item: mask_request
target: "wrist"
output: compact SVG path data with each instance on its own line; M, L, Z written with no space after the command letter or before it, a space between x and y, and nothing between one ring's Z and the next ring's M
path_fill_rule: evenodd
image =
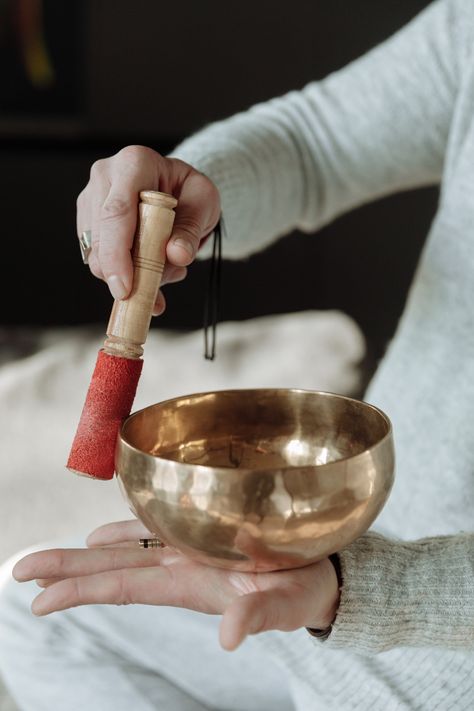
M336 553L329 556L327 560L328 564L328 573L331 579L329 583L331 590L330 601L326 610L323 615L319 614L318 619L305 625L307 630L311 635L321 639L326 639L329 635L336 617L340 601L340 594L342 586L342 581L341 568L338 554Z

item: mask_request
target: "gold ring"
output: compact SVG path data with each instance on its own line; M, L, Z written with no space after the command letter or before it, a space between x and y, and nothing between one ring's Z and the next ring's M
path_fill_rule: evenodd
M139 546L143 548L161 548L165 547L165 544L157 537L149 539L139 539Z
M87 230L82 232L82 233L79 237L79 242L83 263L87 265L88 263L88 258L92 248L92 234L91 230Z

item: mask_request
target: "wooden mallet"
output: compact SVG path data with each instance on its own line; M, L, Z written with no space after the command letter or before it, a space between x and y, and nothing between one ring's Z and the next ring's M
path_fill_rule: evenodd
M139 218L132 253L134 269L133 286L128 299L114 302L107 330L107 337L99 354L75 437L67 464L68 469L76 473L99 479L112 479L115 468L114 464L117 435L123 421L130 413L142 368L143 345L147 338L153 309L157 296L166 258L166 245L171 235L177 202L171 195L153 191L140 192Z

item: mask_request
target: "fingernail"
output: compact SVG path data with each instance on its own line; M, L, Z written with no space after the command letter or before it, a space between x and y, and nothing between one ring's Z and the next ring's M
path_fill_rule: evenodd
M127 294L124 284L120 278L116 275L112 275L107 279L107 283L111 292L115 300L120 300L124 299Z
M193 243L189 240L182 238L176 238L173 242L173 244L182 248L192 257L194 257L195 251Z
M165 308L163 304L159 305L161 306L155 306L152 314L154 317L159 316L164 312Z
M46 614L45 610L40 607L36 606L30 608L34 616L38 617L43 616Z
M42 616L44 613L44 607L42 604L43 601L39 598L41 598L43 594L42 592L38 597L34 599L31 605L31 609L32 613L36 616Z

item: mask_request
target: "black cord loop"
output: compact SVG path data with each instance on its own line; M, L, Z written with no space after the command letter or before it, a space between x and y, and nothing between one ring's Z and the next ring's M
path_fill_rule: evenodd
M209 273L208 286L205 300L203 326L204 332L204 357L208 360L214 360L216 356L216 343L217 325L220 315L221 278L222 264L222 234L225 230L223 217L221 216L213 232L213 245ZM211 338L209 338L209 330L211 330Z

